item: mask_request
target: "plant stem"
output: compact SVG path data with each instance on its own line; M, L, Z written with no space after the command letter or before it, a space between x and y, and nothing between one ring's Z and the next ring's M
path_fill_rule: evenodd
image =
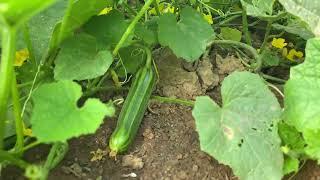
M271 29L273 21L271 20L270 19L267 23L266 31L263 42L260 48L260 52L263 52L267 44L269 38L268 38L270 34Z
M241 16L242 15L235 15L231 16L227 18L222 21L219 22L218 25L221 26L226 24Z
M194 101L190 100L181 99L168 97L157 96L153 96L152 95L151 100L155 100L160 102L164 102L177 104L189 106L193 107L195 103Z
M13 62L15 54L16 33L16 29L11 27L3 27L2 32L2 53L1 57L0 76L0 150L4 149L3 148L3 140L5 128L6 114L7 110L7 106L12 79L13 73Z
M107 86L105 87L98 87L92 88L88 91L87 91L81 96L86 97L87 97L92 95L100 91L127 91L130 89L126 87L119 87Z
M286 80L271 76L266 74L260 73L261 76L266 79L277 82L282 84L286 83Z
M23 149L24 143L23 124L23 122L21 114L21 107L19 94L16 80L16 76L14 72L13 74L12 89L11 89L13 105L15 122L16 134L17 137L15 147L15 151L19 151Z
M33 48L30 36L30 33L28 25L24 25L23 28L24 39L26 43L28 51L29 51L29 58L34 68L35 71L36 69L38 64L37 63L35 57L33 53Z
M117 55L119 50L125 42L134 29L135 27L135 26L147 10L151 4L154 0L147 0L143 7L141 9L138 13L137 15L130 24L123 35L122 36L120 40L117 44L115 48L112 53L114 57Z
M246 13L245 7L242 12L242 18L243 30L245 37L246 43L251 46L252 46L252 42L248 28L247 11Z
M71 13L73 5L74 0L68 0L68 5L64 16L63 17L59 31L58 39L57 43L54 47L58 45L62 42L64 38L64 34L66 30L68 25L68 21L71 15Z
M6 151L0 150L0 163L4 162L2 161L7 161L11 163L16 165L21 168L24 169L28 166L29 166L29 164L23 160L16 157L12 154Z
M116 72L112 69L110 69L110 73L113 81L114 81L115 85L117 88L121 87L121 82L120 84L119 78Z

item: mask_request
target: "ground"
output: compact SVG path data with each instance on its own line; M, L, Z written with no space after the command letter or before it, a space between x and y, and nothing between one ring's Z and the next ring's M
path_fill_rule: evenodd
M78 179L93 180L110 180L125 179L156 180L237 180L230 168L221 164L213 158L201 151L195 126L190 107L155 102L151 102L149 110L145 114L144 119L134 142L126 153L117 156L116 159L109 157L108 142L110 136L116 125L116 118L106 119L104 123L98 130L96 134L81 137L70 141L70 149L65 158L60 165L51 172L49 179L54 180L74 180ZM209 95L219 103L221 103L219 86L224 77L234 70L242 70L244 69L239 60L232 56L226 55L223 57L220 56L208 57L198 64L185 64L167 51L161 51L161 57L156 59L159 65L160 81L155 92L160 95L190 99L194 99L198 95ZM316 180L320 179L320 168L313 163L308 162L303 168L300 173L292 178L299 180ZM46 156L48 149L45 145L31 150L26 154L26 158L33 161L43 160ZM1 179L10 180L23 179L21 172L14 168L7 168L3 173ZM200 67L202 71L197 71Z

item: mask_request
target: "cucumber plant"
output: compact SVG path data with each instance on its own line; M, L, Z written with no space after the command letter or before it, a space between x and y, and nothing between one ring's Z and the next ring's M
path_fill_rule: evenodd
M222 105L220 106L208 97L198 97L195 102L185 100L155 96L155 100L194 106L193 112L202 150L233 169L234 174L241 179L281 179L283 175L293 172L297 172L302 161L309 159L320 160L319 131L320 125L319 118L319 60L320 48L319 31L320 5L318 1L278 0L244 0L208 1L196 0L168 1L148 0L141 2L102 0L35 0L31 1L17 0L0 0L1 59L0 64L0 162L2 167L8 164L13 164L25 170L25 176L31 179L46 179L50 170L58 164L67 152L69 139L94 133L102 123L104 118L114 116L115 110L112 102L102 102L98 99L89 97L99 92L125 90L130 80L130 76L134 76L126 99L119 116L117 126L110 138L109 147L113 153L124 153L133 141L140 125L157 80L161 81L156 72L156 65L152 63L152 51L160 47L170 48L174 54L188 62L195 62L201 57L209 55L214 45L225 49L230 47L243 58L249 72L236 72L225 78L221 86ZM44 164L31 164L22 158L23 153L40 144L51 144L52 148ZM267 68L279 66L291 67L290 80L284 80L265 74ZM275 96L267 87L266 80L284 85L284 107L281 108ZM260 33L261 28L264 36L261 42L254 40L253 31ZM303 51L305 44L305 60Z

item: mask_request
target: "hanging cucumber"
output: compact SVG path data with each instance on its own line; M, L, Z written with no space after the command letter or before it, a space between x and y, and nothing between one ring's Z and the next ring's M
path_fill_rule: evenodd
M112 134L109 142L109 146L111 150L111 155L115 155L118 153L126 151L134 139L143 118L145 112L147 108L149 100L156 82L156 74L151 64L151 51L147 48L145 48L147 58L145 66L141 67L136 74L128 94L120 113L115 131Z

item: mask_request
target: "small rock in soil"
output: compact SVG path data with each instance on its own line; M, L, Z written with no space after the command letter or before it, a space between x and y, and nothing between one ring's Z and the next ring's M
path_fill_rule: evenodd
M151 129L151 128L148 127L148 129L147 127L143 133L143 135L145 138L150 140L154 138L154 134Z
M208 58L204 58L200 63L198 68L197 71L198 77L199 75L201 85L204 91L209 90L215 87L219 84L219 76L218 74L213 72L213 66L211 62L210 62Z
M137 157L133 155L125 155L124 157L123 155L122 162L122 166L127 167L129 167L133 169L142 169L144 165L144 161L143 163L142 158Z
M84 174L82 168L78 163L74 163L70 166L62 166L62 169L64 173L68 174L72 174L77 177L80 178L87 175L85 173Z

